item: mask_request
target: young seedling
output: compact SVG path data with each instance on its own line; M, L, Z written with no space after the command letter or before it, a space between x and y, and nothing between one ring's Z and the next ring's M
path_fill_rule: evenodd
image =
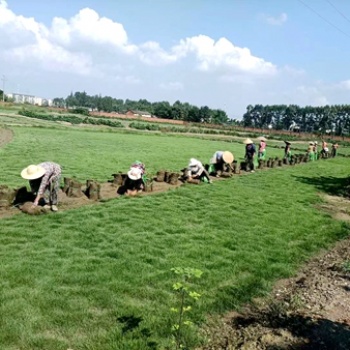
M185 268L177 267L170 270L179 277L181 280L173 284L173 289L177 296L178 300L178 306L170 308L172 312L177 314L177 322L172 326L172 330L174 338L175 349L186 349L186 338L184 330L185 327L189 328L193 326L193 322L184 315L193 309L190 304L189 306L190 301L194 302L198 300L201 296L200 294L192 290L191 289L191 281L196 278L200 278L203 272L201 270L190 268Z

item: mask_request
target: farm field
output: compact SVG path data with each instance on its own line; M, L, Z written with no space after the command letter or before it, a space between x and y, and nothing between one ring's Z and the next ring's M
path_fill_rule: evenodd
M265 295L277 279L288 277L311 256L349 234L349 225L333 219L331 215L317 209L323 202L318 193L325 191L338 195L338 186L349 173L348 159L340 158L269 170L198 186L188 185L163 193L137 198L116 198L100 205L92 205L38 217L19 215L1 220L0 251L1 300L0 307L0 349L24 349L96 349L113 350L164 349L171 346L171 326L175 323L170 309L176 303L171 285L178 280L170 271L172 267L189 267L203 270L203 275L193 287L202 296L188 316L198 325L205 324L207 315L220 314L236 308L255 297ZM13 141L0 149L1 164L0 183L16 187L26 184L19 174L27 164L50 160L60 163L63 168L63 176L73 176L82 181L92 178L105 183L113 172L127 170L131 162L137 159L145 162L149 173L154 174L158 169L179 170L186 166L190 157L196 157L206 163L217 149L231 150L237 159L243 158L244 145L236 142L229 143L222 140L207 140L178 135L113 132L72 128L27 127L23 125L10 127L14 133ZM123 332L122 318L139 318L140 324L135 329ZM269 147L268 156L282 156L283 150Z

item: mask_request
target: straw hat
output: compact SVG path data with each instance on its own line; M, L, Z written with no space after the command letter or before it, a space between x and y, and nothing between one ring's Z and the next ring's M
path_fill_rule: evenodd
M188 166L191 167L195 167L200 165L200 161L196 160L198 159L192 158L191 158Z
M22 170L21 173L21 177L25 179L31 180L40 178L41 177L45 174L46 170L42 167L38 165L29 165L29 166Z
M246 144L253 144L253 141L251 139L247 138L246 141L245 139L243 143Z
M314 145L314 142L310 141L309 144L310 145Z
M234 157L232 153L228 151L225 151L224 153L223 151L222 158L225 163L232 163L234 159Z
M142 174L141 175L141 170L137 168L131 168L128 172L127 174L130 179L133 180L139 180L141 178Z
M268 140L263 136L259 137L258 136L258 140L266 142Z
M283 141L288 145L291 145L291 142L287 141Z

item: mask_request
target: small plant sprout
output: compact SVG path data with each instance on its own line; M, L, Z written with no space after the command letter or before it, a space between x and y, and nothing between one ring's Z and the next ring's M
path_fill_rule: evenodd
M176 294L178 303L177 307L173 307L169 310L177 315L177 319L176 323L172 325L172 330L174 338L175 349L185 349L186 342L186 338L184 330L185 327L189 328L193 326L193 322L186 317L186 313L192 310L192 306L188 304L192 301L197 301L201 296L200 294L192 290L191 289L191 283L193 279L201 277L203 272L201 270L190 268L182 268L178 267L170 269L175 275L179 276L179 281L173 284L173 290Z
M350 273L350 260L348 260L344 262L342 266L343 271L346 273Z

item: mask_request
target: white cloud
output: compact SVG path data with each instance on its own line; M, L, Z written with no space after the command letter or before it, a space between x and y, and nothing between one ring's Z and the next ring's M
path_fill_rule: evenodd
M341 81L338 85L341 89L350 90L350 78L349 80Z
M137 53L141 61L149 65L153 65L154 66L167 64L176 62L180 58L173 54L167 52L160 47L159 43L150 41L140 45Z
M262 14L261 17L265 22L271 25L278 26L282 25L283 24L287 21L288 17L286 13L281 13L279 16L275 17L272 16L267 14Z
M54 17L50 31L51 39L59 44L67 47L71 47L82 41L95 44L106 47L109 46L119 49L126 53L133 53L137 51L137 46L129 44L127 34L122 24L115 22L105 17L100 17L98 13L94 10L89 8L83 8L79 13L68 20L58 17Z
M71 91L84 90L91 94L99 94L122 98L138 99L143 98L153 101L177 99L199 105L207 105L213 108L221 108L229 112L238 111L235 117L240 117L247 104L287 104L312 105L341 103L347 101L350 88L350 80L329 84L312 81L306 72L301 69L286 65L282 67L257 56L248 47L239 47L225 37L214 39L207 35L198 35L178 39L171 47L165 48L155 41L148 41L136 44L131 41L123 25L109 18L100 16L96 10L86 7L70 18L55 17L50 25L46 26L35 19L17 15L8 6L6 1L0 0L0 67L6 67L8 74L7 86L26 85L28 90L47 97L66 96ZM267 16L272 24L284 23L288 15L282 14L277 18Z
M179 45L175 46L173 50L179 58L187 56L190 52L194 54L198 62L198 68L203 71L209 71L224 68L227 70L239 71L257 74L272 74L276 73L276 66L259 57L253 56L248 48L241 48L233 45L230 41L225 38L221 38L216 42L210 37L202 35L181 40Z
M7 40L7 46L11 46L5 56L9 59L17 59L22 63L26 52L30 58L41 63L43 68L50 70L70 70L74 73L83 74L91 74L95 65L103 66L100 61L104 59L98 50L103 50L105 56L112 54L119 59L122 55L131 56L134 61L140 61L144 64L152 66L158 66L179 63L182 59L187 58L195 64L199 70L205 72L216 71L224 74L241 72L255 74L272 74L276 72L276 68L273 64L251 54L250 49L234 46L227 38L221 38L217 41L207 36L201 35L188 38L182 40L168 51L164 50L157 42L149 41L138 46L130 43L126 32L122 24L115 22L108 18L102 17L93 9L85 8L69 19L55 17L49 28L31 18L16 15L8 7L6 1L1 0L0 15L0 29L9 35L6 37L17 38Z

